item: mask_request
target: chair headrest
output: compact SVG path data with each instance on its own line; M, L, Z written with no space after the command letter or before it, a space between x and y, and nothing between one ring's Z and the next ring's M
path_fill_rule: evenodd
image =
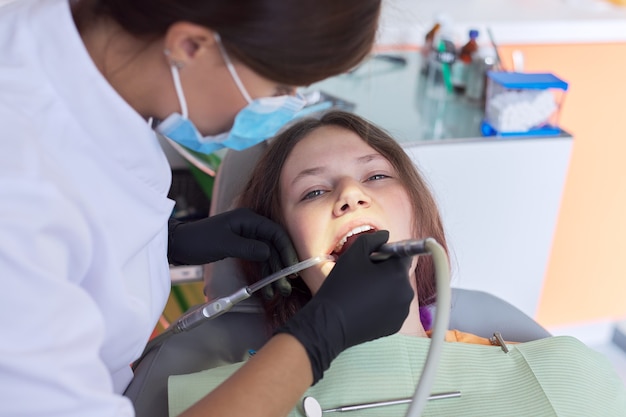
M215 215L233 209L235 201L247 182L258 160L268 146L268 142L264 141L250 148L240 151L227 151L221 163L214 182L210 211L210 215ZM242 272L238 266L237 260L231 258L206 265L204 269L204 293L209 299L230 294L241 288L247 284Z

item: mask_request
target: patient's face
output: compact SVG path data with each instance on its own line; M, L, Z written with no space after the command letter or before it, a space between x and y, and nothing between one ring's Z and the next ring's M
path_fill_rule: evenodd
M360 233L378 230L389 230L390 242L413 238L413 209L409 197L396 172L388 161L353 132L336 126L326 126L316 130L300 141L286 160L280 177L281 199L285 223L301 260L324 254L342 254L353 242ZM315 268L311 268L300 274L314 294L335 264L330 262Z

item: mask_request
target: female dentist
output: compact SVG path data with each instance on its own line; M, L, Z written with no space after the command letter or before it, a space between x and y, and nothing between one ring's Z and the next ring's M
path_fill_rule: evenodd
M293 248L281 227L249 211L237 211L187 224L167 223L174 204L167 198L171 172L148 120L163 121L155 127L162 134L197 151L211 151L209 143L243 148L274 133L303 105L293 94L295 88L353 68L372 48L381 0L306 0L294 1L250 0L17 0L0 8L0 217L0 268L4 288L0 292L0 313L4 324L0 344L0 416L133 416L132 403L121 394L133 376L129 365L140 355L165 304L170 288L167 254L171 263L205 263L231 256L262 261L278 251L285 264L293 260ZM405 278L407 265L401 259L372 264L367 255L387 240L384 236L364 236L338 264L310 308L295 317L290 327L274 337L239 373L198 404L197 413L215 415L277 416L288 412L316 375L325 370L337 354L352 345L396 332L406 316L412 295Z

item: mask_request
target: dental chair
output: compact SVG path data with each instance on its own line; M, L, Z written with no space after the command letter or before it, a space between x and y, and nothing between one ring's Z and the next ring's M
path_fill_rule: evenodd
M167 380L170 375L185 374L244 360L249 356L249 350L258 350L270 336L259 299L254 296L234 306L228 313L203 323L187 332L175 334L166 334L153 339L148 345L142 356L134 365L135 377L124 394L134 403L137 417L168 417L167 390ZM549 337L550 333L516 307L499 298L484 292L457 288L452 288L452 307L449 327L489 338L498 330L506 341L523 342ZM267 145L265 142L243 151L226 153L215 180L211 210L211 214L217 214L232 208L232 202L247 180L256 161ZM209 299L229 294L246 285L233 260L224 260L205 266L205 293Z

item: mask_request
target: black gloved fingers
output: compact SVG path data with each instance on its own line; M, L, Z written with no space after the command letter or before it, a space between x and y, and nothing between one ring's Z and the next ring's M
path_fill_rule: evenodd
M169 218L168 223L168 237L167 258L169 263L175 265L179 265L183 263L177 259L177 253L175 244L174 239L176 229L183 223L175 218Z
M287 234L280 225L248 209L242 208L192 222L171 222L169 230L168 249L168 257L172 263L183 264L202 264L216 261L229 257L235 257L259 262L267 260L270 255L270 248L275 248L285 266L291 265L297 261L296 253Z
M287 297L291 295L292 287L290 283L287 278L283 277L273 283L264 287L261 291L263 296L267 300L271 300L277 292L281 297Z
M277 223L246 208L241 208L233 211L231 227L237 234L243 237L251 238L265 242L268 245L274 247L279 255L282 262L282 267L286 267L294 264L298 262L298 258L294 247L291 240L284 229ZM261 259L250 259L253 260L264 260L268 257Z
M276 291L278 291L279 294L284 297L288 297L291 295L292 289L291 283L289 282L288 278L284 277L278 280L274 283L274 287Z
M324 299L338 308L343 313L338 316L338 324L343 328L345 348L370 340L395 333L400 329L408 313L410 303L414 296L409 280L408 268L410 264L410 258L390 258L384 261L371 261L370 253L376 250L388 240L388 232L381 231L376 233L359 236L353 245L342 255L314 298Z
M330 363L340 352L351 346L395 333L400 329L409 311L409 307L414 295L409 279L408 269L410 258L391 258L385 261L375 262L370 259L370 254L388 240L388 232L380 231L375 233L361 235L347 251L340 256L333 269L312 300L278 331L292 334L303 344L309 356L315 380L319 379Z
M359 275L362 288L360 295L361 303L351 302L346 302L339 304L344 314L346 333L346 344L350 346L380 337L396 333L401 327L408 314L411 301L414 297L414 293L409 281L409 274L408 270L411 263L411 257L391 258L384 261L373 261L369 259L369 254L378 249L383 242L374 234L362 236L365 252L357 255L366 255L367 261L359 260L357 256L353 259L345 259L349 262L348 267L355 261L360 264Z
M386 230L381 230L374 233L366 233L359 236L353 245L357 247L354 249L360 253L365 253L370 254L380 248L384 244L388 241L389 237L389 232Z
M273 298L274 294L277 293L285 297L290 296L292 288L286 277L283 277L271 284L264 287L263 292L264 297L269 300ZM262 264L261 270L262 272L262 279L272 274L281 270L285 267L281 262L280 256L274 247L270 246L270 255L266 262Z
M275 293L274 290L274 286L271 284L266 286L261 289L261 293L264 299L269 301L273 299Z
M231 231L228 224L224 225L225 219L219 216L211 217L196 221L181 223L174 228L169 240L171 245L167 252L174 261L179 264L193 264L197 265L214 262L229 257L236 257L254 260L263 261L269 257L270 251L268 245L263 242L239 236Z
M320 288L318 294L324 293L324 288L341 288L348 290L353 286L358 284L364 277L361 276L361 270L375 270L375 263L370 259L369 255L389 240L389 232L385 230L376 232L360 235L350 248L339 257L333 269Z

